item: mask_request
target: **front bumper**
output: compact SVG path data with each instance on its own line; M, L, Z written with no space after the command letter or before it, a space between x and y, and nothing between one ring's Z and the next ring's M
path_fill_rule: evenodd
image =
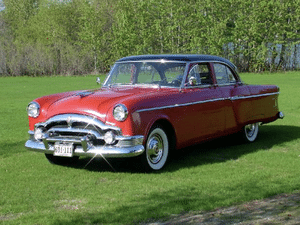
M60 139L54 140L48 137L44 138L43 141L38 141L34 139L34 132L29 130L30 139L25 143L25 147L29 150L49 154L54 154L54 146L52 143L56 142L71 143L76 144L73 151L73 156L81 156L96 157L115 158L132 157L137 156L143 153L144 151L143 141L144 137L140 135L138 136L122 137L122 142L127 144L107 145L97 146L89 145L84 138L78 139L65 139L67 140Z

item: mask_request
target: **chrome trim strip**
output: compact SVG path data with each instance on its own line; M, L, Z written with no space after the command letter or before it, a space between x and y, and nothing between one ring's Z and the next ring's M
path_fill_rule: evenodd
M143 109L135 111L138 113L148 111L159 110L171 108L187 106L198 104L202 104L204 103L220 101L225 100L225 98L216 98L218 99L213 99L201 101L194 102L181 104L178 104L167 106L158 107Z
M194 102L181 104L170 105L168 106L156 107L144 109L137 110L136 112L138 113L148 111L160 110L179 107L186 106L188 106L197 104L201 104L211 102L213 102L225 100L230 100L232 101L242 99L252 98L268 96L274 95L278 95L280 93L278 92L275 93L270 93L257 95L245 96L237 96L229 98L220 98L208 100Z
M229 86L233 86L239 83L242 83L240 82L233 82L235 83L230 83L218 84L217 82L216 86L220 87Z
M235 96L230 98L231 101L242 99L256 98L261 97L268 96L277 95L281 92L275 92L273 93L269 93L256 95L244 96Z
M183 64L191 61L181 60L183 61L177 60L168 60L161 58L163 59L152 59L136 60L131 60L125 61L115 62L115 64L129 63L144 62L151 62L166 63L183 63Z
M66 128L52 128L48 130L47 133L54 132L60 132L77 133L90 134L95 136L98 139L103 139L105 138L98 133L98 132L91 130L84 129Z
M197 89L202 88L206 88L215 87L213 86L215 85L211 84L206 85L208 84L204 85L200 85L190 86L185 86L184 89L190 89L199 88Z

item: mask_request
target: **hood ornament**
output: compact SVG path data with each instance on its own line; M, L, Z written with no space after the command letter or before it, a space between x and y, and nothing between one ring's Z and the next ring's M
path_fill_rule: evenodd
M71 128L73 123L72 117L70 116L68 117L66 123L67 121L68 128Z
M76 95L81 97L82 98L88 96L92 94L94 94L94 92L90 91L86 91L84 92L80 92L77 94Z

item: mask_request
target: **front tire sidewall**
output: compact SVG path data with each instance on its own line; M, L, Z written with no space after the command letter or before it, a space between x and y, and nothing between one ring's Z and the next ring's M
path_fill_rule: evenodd
M167 161L169 153L169 149L170 145L169 144L169 140L167 135L163 128L159 126L156 126L151 130L149 135L148 136L147 141L145 147L145 154L143 154L143 158L145 163L146 170L149 171L157 171L163 168L165 165ZM161 140L162 148L162 154L158 161L156 162L154 162L153 158L152 160L149 151L149 145L151 141L154 137L156 137Z

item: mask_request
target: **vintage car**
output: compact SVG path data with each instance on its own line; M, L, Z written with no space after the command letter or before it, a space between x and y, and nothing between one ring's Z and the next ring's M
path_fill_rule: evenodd
M229 61L221 57L206 55L142 55L122 58L114 64L101 89L78 91L56 94L39 98L29 103L27 109L29 120L29 139L25 145L29 150L45 153L47 159L53 164L66 164L73 163L81 156L110 158L135 157L143 169L150 171L154 171L162 169L166 163L170 152L211 139L235 133L239 133L247 142L252 142L256 139L258 134L259 124L268 123L284 117L283 113L279 111L278 106L279 87L271 85L250 85L243 83L238 75L236 67Z

